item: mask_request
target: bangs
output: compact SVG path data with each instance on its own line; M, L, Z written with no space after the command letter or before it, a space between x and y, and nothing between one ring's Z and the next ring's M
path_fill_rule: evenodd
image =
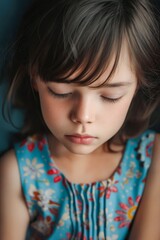
M123 58L122 53L124 44L126 44L131 63L130 66L137 78L138 87L124 124L115 138L111 139L112 142L119 138L122 140L135 136L144 130L148 125L150 117L155 108L159 104L160 66L160 40L159 13L155 15L155 10L151 0L137 0L135 1L115 0L33 0L33 4L24 17L15 42L9 49L9 59L7 63L6 72L9 77L9 85L8 97L6 103L26 110L25 128L22 129L24 134L42 133L49 131L43 120L38 92L33 88L33 77L37 75L45 82L49 81L61 83L74 83L82 85L91 85L107 70L108 76L98 87L104 85L113 75L118 67L118 65ZM38 114L34 114L36 109Z
M109 66L113 62L109 75L105 82L100 85L102 86L112 76L115 71L118 64L121 50L124 39L124 35L123 19L120 19L119 13L119 4L108 1L104 4L100 4L95 1L95 5L87 3L83 0L83 4L72 4L67 12L64 6L60 8L59 3L43 16L36 27L36 33L34 37L36 44L31 48L30 55L30 60L29 71L30 73L34 71L43 81L47 81L68 83L76 83L82 85L89 85L96 81ZM56 22L52 21L57 11L60 11L56 19ZM70 76L75 75L74 79L70 80ZM46 23L50 27L46 31Z

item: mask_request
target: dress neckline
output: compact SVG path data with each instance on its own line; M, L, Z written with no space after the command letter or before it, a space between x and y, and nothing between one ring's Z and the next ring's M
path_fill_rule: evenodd
M101 183L103 185L107 185L112 182L112 181L116 179L117 181L119 178L119 177L122 167L122 165L126 158L126 155L128 155L129 145L130 140L128 139L126 142L122 156L120 161L118 165L110 177L103 180L94 181L86 183L76 183L69 180L68 179L61 170L57 167L53 157L49 148L49 145L48 140L46 135L43 137L45 137L46 147L47 157L53 164L53 166L59 173L65 181L66 182L71 185L79 187L78 186L84 187L87 186L97 185Z

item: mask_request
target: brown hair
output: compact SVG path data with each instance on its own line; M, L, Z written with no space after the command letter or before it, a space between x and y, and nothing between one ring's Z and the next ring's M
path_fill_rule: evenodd
M33 72L41 77L42 81L67 82L68 77L77 70L79 66L83 66L82 71L72 82L82 85L88 85L94 82L103 72L109 64L112 56L116 54L114 64L108 79L112 76L117 66L123 42L126 38L131 59L137 76L139 88L132 102L124 124L117 135L121 140L124 137L129 138L139 134L147 128L150 120L151 115L158 103L160 90L160 51L159 26L158 15L149 0L58 0L37 0L27 13L23 21L16 41L13 50L10 72L10 87L8 97L11 103L19 103L22 107L26 109L26 119L22 133L27 134L48 131L42 118L37 94L33 91L32 84L31 73Z

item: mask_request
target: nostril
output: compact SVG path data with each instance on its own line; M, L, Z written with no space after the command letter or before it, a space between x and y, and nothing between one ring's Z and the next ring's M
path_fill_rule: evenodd
M88 117L83 117L79 118L81 117L77 117L73 116L75 117L72 116L71 118L72 122L80 124L87 124L85 123L90 124L93 122L90 118L89 120Z
M92 108L92 103L90 98L88 96L87 100L86 98L78 99L80 100L76 102L71 110L70 114L70 118L72 122L80 124L90 124L94 122L95 116L95 111L93 107Z

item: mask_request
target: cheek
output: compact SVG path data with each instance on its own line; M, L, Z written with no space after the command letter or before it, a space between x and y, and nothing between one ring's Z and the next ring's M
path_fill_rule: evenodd
M123 101L119 104L116 104L118 105L112 107L112 111L110 112L112 112L111 116L112 116L110 120L111 120L112 124L114 124L116 126L122 126L122 124L123 124L125 120L129 109L131 104L132 99L131 98L129 99L125 99L125 101Z
M40 101L41 109L44 120L48 126L48 122L50 124L54 124L61 120L62 119L63 119L62 113L61 109L62 111L63 108L57 104L52 100L50 96L48 98L48 96L46 97L40 96Z

